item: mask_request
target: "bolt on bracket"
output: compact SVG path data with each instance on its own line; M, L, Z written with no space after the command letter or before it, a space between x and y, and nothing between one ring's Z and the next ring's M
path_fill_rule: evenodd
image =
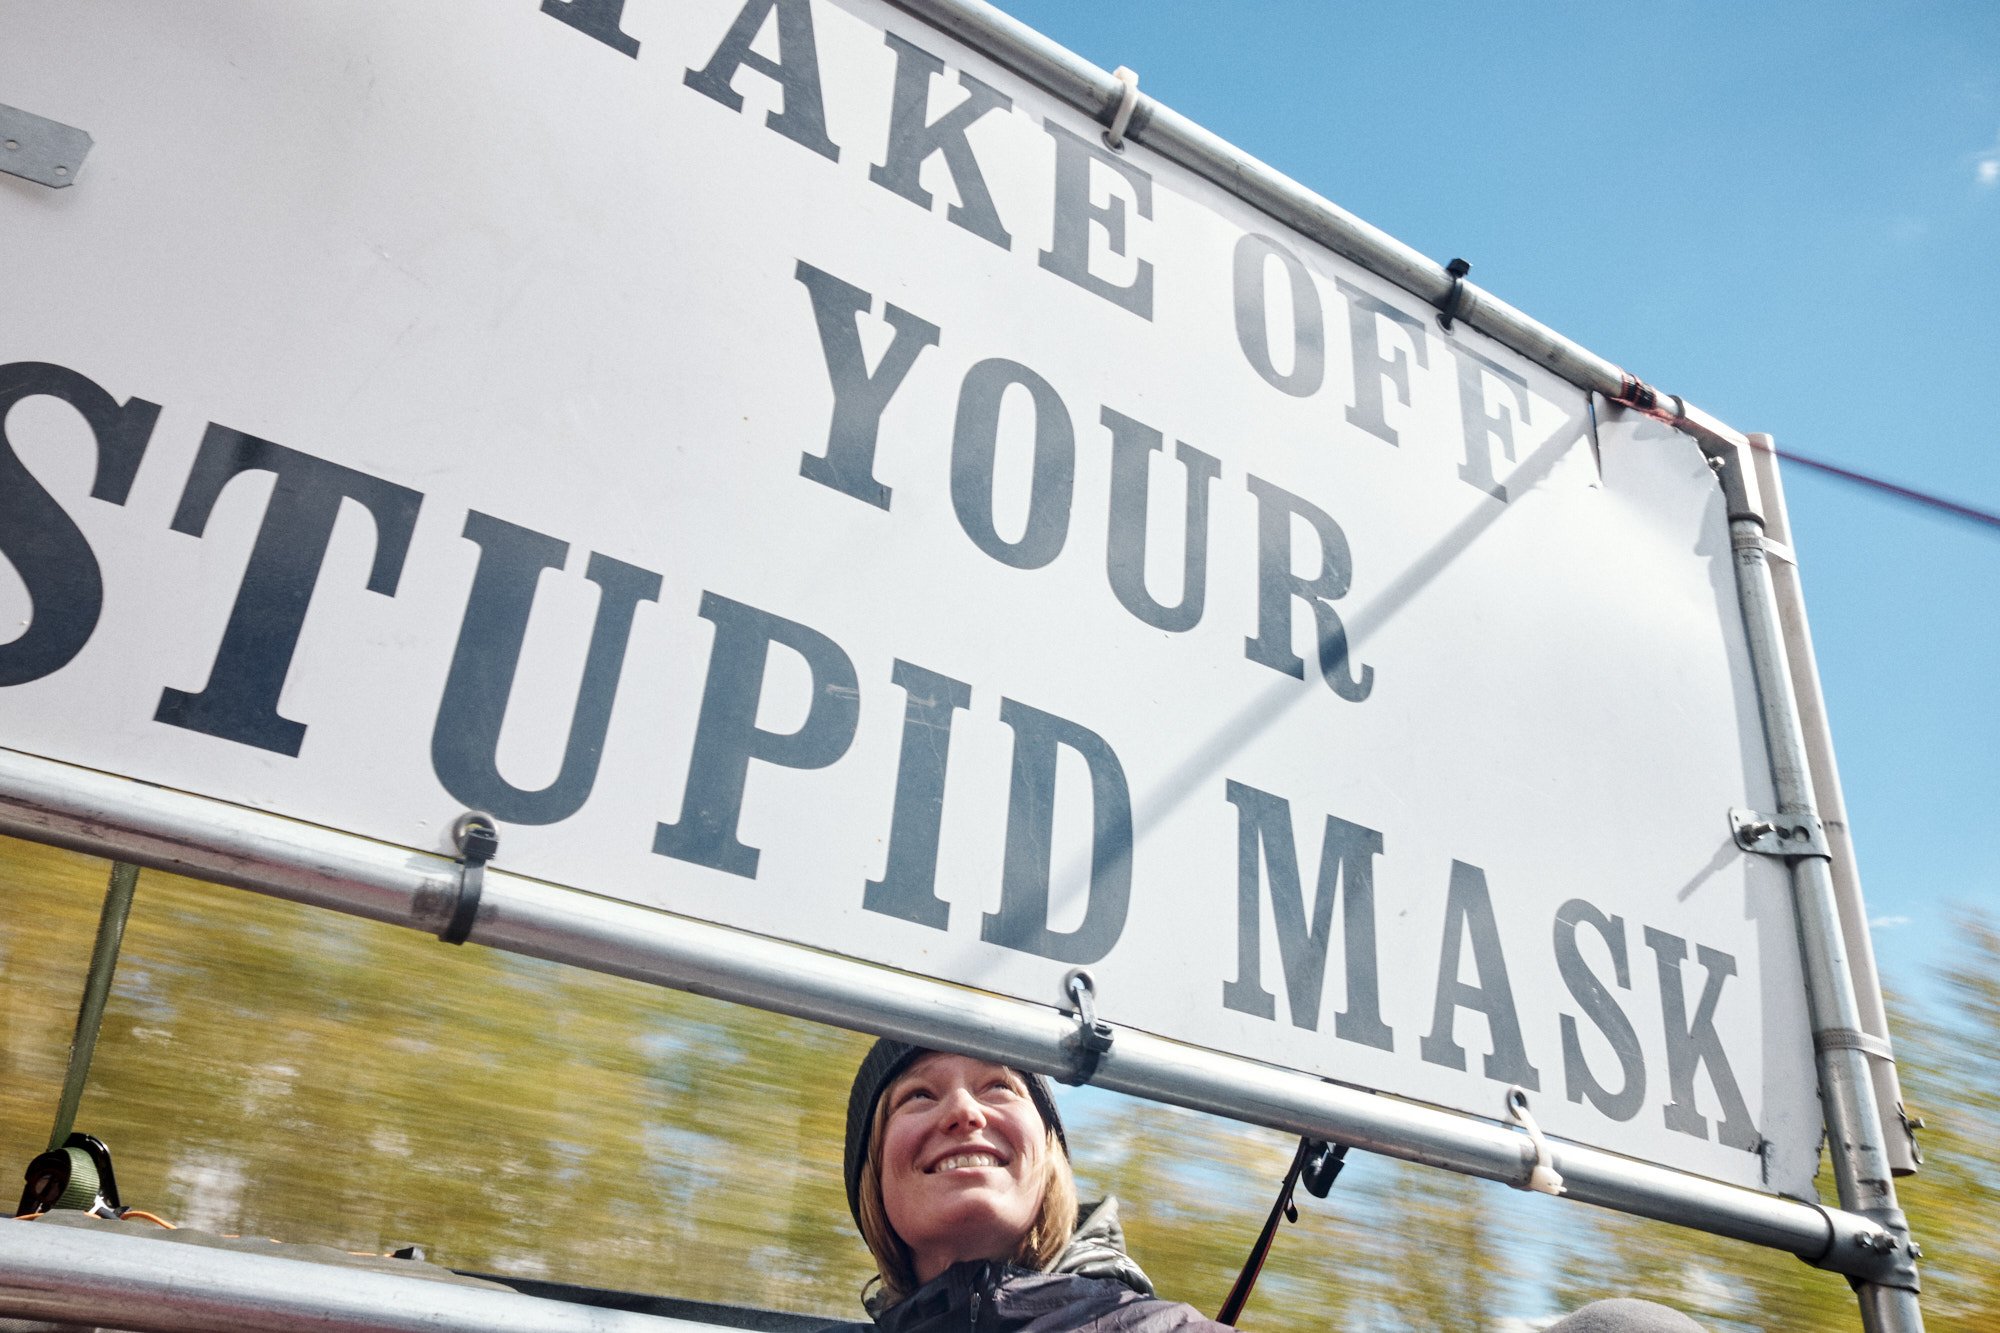
M72 185L94 141L88 132L0 103L0 171L52 188L62 188Z
M1733 808L1728 812L1734 841L1743 851L1772 856L1814 856L1830 858L1831 853L1822 822L1816 816L1797 814L1768 814L1741 808Z

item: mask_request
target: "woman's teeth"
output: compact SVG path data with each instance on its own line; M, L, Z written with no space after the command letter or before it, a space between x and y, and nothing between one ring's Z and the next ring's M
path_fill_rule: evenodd
M992 1153L966 1153L952 1156L940 1161L932 1169L933 1173L963 1168L996 1167L1000 1165L999 1159Z

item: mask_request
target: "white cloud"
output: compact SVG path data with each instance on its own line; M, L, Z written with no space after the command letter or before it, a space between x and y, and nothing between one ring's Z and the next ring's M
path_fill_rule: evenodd
M2000 187L2000 134L1996 134L1994 145L1979 153L1974 159L1974 167L1975 179L1980 186L1986 188Z
M1896 928L1910 924L1912 919L1905 915L1888 915L1874 918L1869 923L1871 928L1877 930L1884 930Z

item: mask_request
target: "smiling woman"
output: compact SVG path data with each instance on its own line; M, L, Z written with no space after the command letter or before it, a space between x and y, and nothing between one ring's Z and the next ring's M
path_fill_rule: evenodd
M880 1150L874 1188L863 1193L909 1250L914 1277L925 1282L957 1261L1024 1251L1024 1258L1047 1260L1068 1240L1069 1224L1064 1198L1073 1204L1074 1192L1057 1136L1036 1107L1027 1081L1015 1071L957 1055L931 1054L915 1059L878 1103L874 1117Z
M1087 1327L1094 1333L1219 1333L1226 1328L1185 1304L1158 1299L1146 1274L1126 1255L1115 1200L1104 1200L1079 1212L1065 1133L1047 1079L986 1061L882 1039L864 1056L849 1094L844 1165L849 1206L877 1265L880 1287L864 1301L880 1333L932 1333L967 1328L976 1333L1067 1333ZM1591 1304L1552 1325L1547 1333L1700 1333L1686 1316L1650 1302L1620 1299Z
M1190 1306L1154 1298L1151 1282L1125 1254L1114 1201L1102 1201L1080 1218L1066 1137L1046 1079L961 1055L930 1051L885 1039L874 1045L857 1072L848 1106L845 1169L850 1208L877 1265L881 1286L865 1303L883 1333L914 1333L965 1324L988 1333L1015 1330L1054 1333L1091 1324L1107 1333L1164 1333L1178 1329L1221 1330Z

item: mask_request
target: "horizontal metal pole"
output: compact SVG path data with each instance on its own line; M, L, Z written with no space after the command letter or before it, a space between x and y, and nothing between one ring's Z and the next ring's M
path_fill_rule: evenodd
M1433 306L1441 306L1453 289L1453 279L1443 266L1141 92L1125 135ZM982 0L892 0L899 8L977 48L997 62L1099 122L1108 124L1126 87L1107 72ZM1635 398L1640 407L1696 437L1742 442L1741 434L1674 396L1658 393L1611 361L1559 333L1474 284L1464 282L1455 317L1579 387L1617 400Z
M476 943L869 1033L892 1036L1057 1076L1070 1070L1075 1019L1055 1009L992 995L489 869L471 939ZM450 917L459 871L445 859L20 753L0 749L0 832L435 933ZM1304 1075L1122 1029L1091 1082L1103 1088L1508 1183L1525 1184L1535 1159L1527 1136L1501 1125L1321 1081ZM1581 1146L1556 1144L1555 1163L1573 1199L1782 1250L1851 1277L1873 1275L1884 1232L1865 1217L1718 1183Z
M0 1219L0 1316L151 1333L255 1333L262 1330L324 1329L355 1333L713 1333L712 1325L553 1301L455 1283L151 1238Z

